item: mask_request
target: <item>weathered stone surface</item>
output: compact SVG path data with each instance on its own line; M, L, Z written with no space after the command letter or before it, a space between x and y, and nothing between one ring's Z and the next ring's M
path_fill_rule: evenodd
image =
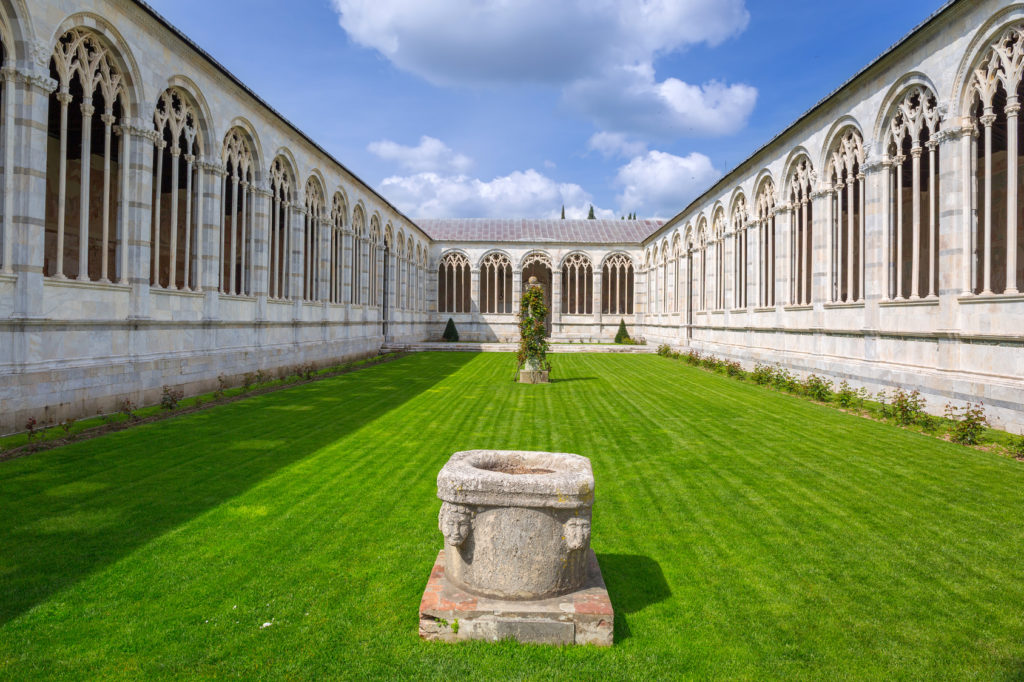
M591 512L594 496L594 479L588 459L567 453L477 450L455 453L438 475L438 497L443 500L438 525L445 538L449 581L475 594L505 599L537 599L565 593L579 588L586 576L586 559L589 548Z
M471 640L495 641L508 638L527 643L565 644L609 646L613 644L614 612L594 552L588 549L586 560L586 579L579 589L564 595L543 599L525 601L496 599L474 595L452 584L446 577L445 551L439 553L421 601L419 632L422 639L453 642Z
M549 383L549 371L540 371L526 370L524 369L519 371L519 383L536 384L545 383Z

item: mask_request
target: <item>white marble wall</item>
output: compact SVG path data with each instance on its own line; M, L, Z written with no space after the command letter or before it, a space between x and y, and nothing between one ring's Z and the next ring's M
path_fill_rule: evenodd
M322 365L376 353L384 339L383 306L301 301L280 301L268 299L269 165L278 156L288 159L295 177L294 204L304 206L302 191L309 177L318 177L328 202L340 191L347 208L344 228L350 233L352 211L356 206L378 222L390 241L408 246L401 254L425 287L427 237L415 224L143 8L131 2L96 0L43 0L26 4L0 0L0 33L6 49L4 100L5 115L4 168L12 168L10 187L4 187L5 227L0 245L0 433L21 429L27 418L60 420L114 410L125 397L141 404L157 401L163 385L179 386L190 392L214 388L221 373L232 379L257 369L273 374L280 368L313 363ZM116 229L127 269L115 283L66 280L43 276L46 210L48 97L57 85L48 73L55 40L74 26L92 31L113 54L126 79L127 111L121 124L131 143L125 199L116 206ZM171 85L184 90L197 105L205 182L194 189L204 217L196 230L203 254L195 263L199 286L195 291L172 291L150 286L154 112L159 95ZM255 255L251 296L219 294L218 251L223 138L235 125L243 128L254 143L256 194L253 208ZM397 340L419 340L425 336L429 317L422 294L415 306L390 300L388 336ZM301 244L302 214L295 210L293 234ZM325 294L329 275L324 265L318 291ZM301 285L301 257L295 256L294 278ZM344 259L342 281L350 282L349 261Z
M788 266L789 231L785 196L778 196L776 306L757 308L758 244L753 227L749 231L749 306L737 309L732 306L735 275L731 221L725 240L725 309L687 310L686 302L700 284L682 263L679 281L666 284L681 288L680 309L665 313L644 305L643 326L650 341L690 346L746 362L778 362L805 372L817 372L879 390L899 385L922 390L936 414L946 402L982 401L995 422L1016 431L1024 431L1024 295L973 295L969 287L976 215L968 199L970 159L967 78L981 54L1006 26L1024 23L1024 4L993 0L960 3L878 61L739 166L644 243L644 262L667 247L670 259L676 239L685 254L688 234L722 207L728 216L737 196L743 195L750 208L761 179L769 175L780 188L797 158L808 157L817 171L813 199L813 303L809 306L789 305ZM897 301L889 298L887 242L892 219L885 206L885 136L892 106L909 85L924 84L936 93L942 117L939 138L939 287L936 297ZM829 303L828 179L823 173L833 141L844 126L854 126L863 136L866 153L865 299L858 303ZM708 292L714 291L713 275L709 274ZM658 296L667 294L659 283Z

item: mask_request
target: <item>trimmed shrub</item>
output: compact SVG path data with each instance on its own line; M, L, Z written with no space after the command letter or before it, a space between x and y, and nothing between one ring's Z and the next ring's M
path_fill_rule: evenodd
M627 344L632 342L625 325L624 319L620 319L620 324L614 340L615 344Z
M449 318L443 333L442 337L445 341L453 343L459 341L459 336L454 322L452 318Z

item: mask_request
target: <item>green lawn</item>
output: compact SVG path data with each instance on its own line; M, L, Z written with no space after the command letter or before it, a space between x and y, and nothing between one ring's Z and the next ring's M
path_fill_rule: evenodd
M511 383L515 360L508 354L422 353L373 368L0 463L0 679L193 677L524 679L707 678L943 678L1018 679L1024 676L1024 464L950 444L650 355L560 355L553 357L555 384L536 387ZM592 539L616 610L616 645L610 650L477 643L454 645L418 641L417 606L439 545L435 475L452 451L474 448L514 448L568 451L591 457L598 486Z

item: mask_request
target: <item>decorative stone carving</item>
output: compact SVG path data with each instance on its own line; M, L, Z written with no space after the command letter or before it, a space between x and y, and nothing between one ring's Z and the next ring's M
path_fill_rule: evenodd
M471 524L472 512L466 506L443 502L439 514L439 529L442 533L447 544L454 547L460 547L469 537L471 530Z
M589 520L583 518L575 517L570 519L565 523L564 530L564 536L566 544L570 551L576 551L588 546L590 538L591 529Z

